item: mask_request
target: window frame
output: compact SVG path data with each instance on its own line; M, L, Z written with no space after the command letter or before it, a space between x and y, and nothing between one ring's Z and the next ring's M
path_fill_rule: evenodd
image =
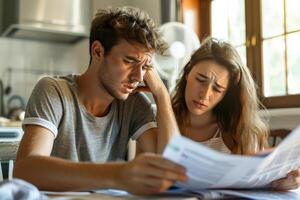
M264 88L263 81L264 74L263 73L263 54L262 45L263 41L262 34L262 17L261 0L245 0L246 27L246 35L248 47L247 48L247 64L252 72L254 79L258 86L260 99L265 107L270 108L283 108L300 107L300 94L290 95L289 94L281 96L275 96L267 97L263 95ZM287 36L286 30L284 33L285 37ZM287 79L287 70L286 69L285 73ZM285 63L285 70L287 67L287 63ZM288 86L286 80L286 87ZM254 12L258 10L260 12ZM285 50L285 54L288 52Z
M263 80L263 55L262 44L263 40L262 35L262 28L261 0L245 0L246 39L247 65L249 68L258 87L258 94L261 101L266 108L285 108L300 107L300 94L287 95L281 96L276 96L266 97L263 93L264 89ZM195 19L199 25L197 30L195 30L199 37L201 42L206 36L211 35L211 2L214 0L182 0L181 2L183 6L183 13L186 4L188 3L190 9L192 7L199 10L198 19ZM288 33L284 32L285 36ZM287 70L286 72L286 78L287 76ZM287 52L285 49L285 54Z

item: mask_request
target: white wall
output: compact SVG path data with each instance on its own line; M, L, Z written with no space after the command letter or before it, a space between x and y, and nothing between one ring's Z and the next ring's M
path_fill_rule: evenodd
M137 7L147 12L150 16L154 20L157 25L160 25L161 19L160 21L161 16L160 9L160 1L162 0L93 0L94 14L96 13L98 9L104 9L110 7L115 7L130 6Z
M74 45L53 43L6 38L0 37L0 76L4 83L4 87L11 83L12 90L10 95L5 96L5 102L12 95L19 95L24 98L25 102L27 101L32 90L39 77L43 74L66 74L83 72L87 66L89 61L88 50L88 40L86 39ZM10 82L7 69L12 68L11 80Z
M264 113L265 117L266 115L268 119L269 117L269 125L271 129L287 129L291 130L300 125L300 108L286 108L284 109L272 109L268 110L268 113Z
M161 8L160 1L162 0L130 0L130 5L133 6L140 8L145 11L147 12L157 25L160 25L161 23Z
M111 7L117 7L128 6L129 4L128 2L131 0L93 0L93 6L94 14L96 13L98 9L105 9Z

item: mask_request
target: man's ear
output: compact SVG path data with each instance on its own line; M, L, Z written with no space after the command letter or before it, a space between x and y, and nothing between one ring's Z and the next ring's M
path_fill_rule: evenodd
M92 44L92 49L91 47L92 52L92 56L97 59L99 59L104 56L104 49L100 41L94 41Z

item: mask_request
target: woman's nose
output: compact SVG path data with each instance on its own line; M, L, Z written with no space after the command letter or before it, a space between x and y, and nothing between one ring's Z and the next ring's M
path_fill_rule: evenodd
M204 100L209 100L209 98L211 94L211 90L212 86L209 84L207 85L202 87L201 93L200 96L201 94L201 99Z

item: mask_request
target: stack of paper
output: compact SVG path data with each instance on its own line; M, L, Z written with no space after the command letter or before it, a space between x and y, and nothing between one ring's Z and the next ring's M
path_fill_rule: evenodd
M167 146L163 154L164 157L184 166L187 170L188 180L186 183L177 183L176 185L189 191L196 193L204 193L205 189L268 189L272 181L285 177L290 171L297 169L300 165L300 127L298 127L275 148L270 154L263 156L248 156L234 155L221 153L206 147L196 142L182 136L175 136ZM213 190L217 193L228 194L234 195L233 194L243 193L245 197L256 192L257 191L245 191ZM270 194L270 190L264 192L259 194ZM291 195L295 195L295 193L290 193ZM288 194L286 193L277 193L280 194ZM297 193L297 197L300 198Z

